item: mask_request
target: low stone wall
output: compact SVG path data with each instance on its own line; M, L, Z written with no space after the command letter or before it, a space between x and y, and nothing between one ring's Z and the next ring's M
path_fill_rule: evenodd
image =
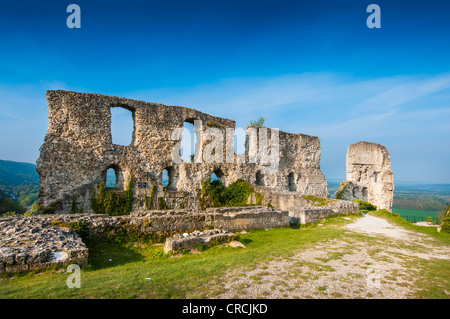
M256 191L263 195L262 204L269 204L278 209L288 211L290 223L297 224L299 223L304 224L315 222L319 219L335 214L358 213L359 211L359 204L350 201L331 199L327 199L330 203L320 206L314 206L314 202L304 198L302 193L291 191L279 191L266 187L254 186Z
M228 242L237 238L237 235L224 230L215 230L196 231L188 234L186 233L182 234L175 234L172 238L167 238L165 244L164 249L165 254L170 251L178 251L184 249L191 249L200 244L210 246L219 243Z
M359 213L359 203L350 202L341 200L334 200L327 205L321 206L292 207L289 208L290 222L296 224L305 224L312 223L320 219L325 218L331 215L338 214Z
M89 231L89 236L98 237L114 234L125 226L141 233L155 233L167 236L171 236L177 233L191 232L211 228L228 231L243 230L254 228L289 227L289 211L283 211L261 206L251 207L216 209L211 209L201 213L187 210L147 211L138 211L126 216L112 216L97 214L56 214L28 216L0 217L0 272L13 272L44 268L57 264L71 262L83 265L87 263L88 257L88 250L76 232L68 228L68 224L79 222Z
M216 228L230 230L230 231L252 229L256 228L289 227L289 212L266 207L264 206L259 206L255 207L243 208L238 210L235 208L211 208L207 210L208 214L206 224Z
M0 218L0 273L8 272L9 273L21 272L30 270L46 268L56 264L60 265L66 263L76 263L80 265L86 264L88 260L88 250L77 233L68 228L61 228L52 226L48 220L32 216L26 217L15 216Z

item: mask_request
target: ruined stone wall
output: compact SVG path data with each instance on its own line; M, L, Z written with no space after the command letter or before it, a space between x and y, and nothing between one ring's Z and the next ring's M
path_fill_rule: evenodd
M172 208L183 207L193 209L198 207L196 191L201 187L201 181L209 178L214 172L226 186L240 178L252 183L279 190L319 196L327 196L327 184L320 170L320 144L318 138L301 134L293 134L271 129L247 127L246 155L235 155L233 151L226 153L233 147L225 132L235 129L235 121L212 116L190 108L175 106L171 106L97 94L78 93L58 90L46 92L49 124L44 142L40 150L40 156L37 162L37 170L40 177L39 204L44 207L54 203L56 212L69 212L74 201L85 213L92 212L89 201L97 184L106 183L106 171L110 168L114 168L117 178L117 189L124 189L128 180L132 178L135 182L134 195L134 210L145 208L145 195L150 196L153 184L157 186L152 208L156 208L158 197L165 196ZM200 150L210 147L211 136L205 133L212 128L222 135L222 147L214 150L213 154L222 154L222 161L207 161L200 151L196 155L195 162L178 162L174 159L184 122L194 123L201 120L201 128L197 131ZM121 107L131 111L134 123L134 129L131 144L126 146L113 144L111 133L111 107ZM279 166L274 170L257 156L260 146L261 137L266 136L269 142L268 153L272 150L271 142L272 135L279 137L279 143L273 151L279 151ZM161 178L164 168L169 171L171 184L167 191L163 190ZM253 144L256 135L258 142Z
M323 205L316 203L312 200L306 199L301 195L293 192L285 191L275 191L271 189L263 187L255 187L255 191L256 191L263 195L262 205L270 205L289 212L289 218L290 222L295 224L298 223L304 224L311 223L327 216L336 214L359 213L359 204L354 202L343 200L327 199L328 203Z
M72 230L68 228L53 226L50 220L50 216L41 215L43 216L30 216L26 217L20 216L0 217L0 273L12 273L47 268L56 265L61 265L67 263L76 263L79 265L85 265L88 261L88 249L79 236Z
M360 204L346 201L340 200L325 206L321 206L291 207L289 211L290 222L294 224L298 223L301 224L305 224L312 223L320 219L325 218L331 215L345 215L351 213L359 213L359 205Z
M362 142L358 142L348 147L346 162L346 181L342 183L338 192L340 198L346 200L361 200L369 202L374 205L379 209L392 210L394 189L393 174L391 170L389 153L385 147L376 143Z
M256 228L289 227L289 212L265 207L252 206L239 208L209 209L203 213L188 210L146 211L137 211L125 216L110 216L102 214L42 214L31 216L0 217L0 273L9 272L13 273L46 268L59 264L74 263L85 265L88 261L88 249L77 233L69 228L70 224L79 222L85 226L91 237L98 237L113 236L123 229L132 229L139 233L145 234L152 233L168 236L179 233L198 231L210 228L226 231L246 230Z

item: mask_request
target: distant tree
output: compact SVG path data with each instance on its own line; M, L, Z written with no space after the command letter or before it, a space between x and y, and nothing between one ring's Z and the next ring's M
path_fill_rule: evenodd
M250 122L250 125L255 126L263 126L264 122L265 122L265 118L261 116L256 120L255 121L251 120Z
M8 197L5 197L0 199L0 215L3 214L11 212L14 212L20 214L24 213L26 210L25 208L21 206L17 203L12 200L12 199Z

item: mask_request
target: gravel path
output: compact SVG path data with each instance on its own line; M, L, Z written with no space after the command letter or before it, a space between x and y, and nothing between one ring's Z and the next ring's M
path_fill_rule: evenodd
M384 219L368 215L367 214L364 218L359 218L356 222L349 225L345 228L347 229L363 233L370 235L380 235L411 242L415 240L419 236L425 236L425 235L408 231L401 227L393 225Z
M420 274L420 270L415 267L417 258L425 259L436 258L450 260L450 249L432 246L431 238L425 235L408 231L401 227L393 225L383 219L367 215L344 227L349 232L356 232L371 236L374 240L355 239L350 237L346 237L320 243L300 251L290 258L280 258L259 264L253 269L235 269L228 272L211 291L209 298L312 298L316 299L325 298L386 298L390 299L405 298L410 298L415 291L414 282Z

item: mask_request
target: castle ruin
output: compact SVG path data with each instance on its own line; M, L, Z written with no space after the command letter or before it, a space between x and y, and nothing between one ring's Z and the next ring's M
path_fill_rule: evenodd
M287 227L291 224L307 224L334 214L359 213L359 204L350 200L360 199L389 210L392 206L394 187L389 155L385 147L375 143L359 142L348 146L346 180L340 186L338 199L325 199L328 193L328 186L320 169L320 145L318 137L283 132L276 129L253 126L246 127L246 153L238 156L234 151L235 121L212 116L190 108L165 105L97 94L77 93L59 90L46 92L49 116L49 124L37 164L40 180L38 205L45 209L51 206L51 214L38 214L27 217L16 216L0 218L0 272L18 272L49 267L53 265L74 262L84 266L88 259L88 249L77 233L67 225L82 223L91 236L109 236L129 227L141 234L158 233L166 238L166 249L181 249L197 243L215 239L228 240L237 237L230 232L256 228ZM248 198L247 207L205 207L200 202L199 192L202 188L202 182L210 180L213 173L225 187L241 178L251 184L254 192ZM110 194L124 192L129 181L133 181L131 213L123 215L92 214L91 199L96 190L103 185ZM123 108L131 113L134 126L130 145L113 145L111 130L111 108ZM182 161L180 157L181 132L185 122L194 124L197 143L191 162ZM114 188L107 187L106 178L108 169L114 169L116 179ZM162 199L169 205L160 210L155 199ZM168 172L168 185L163 184L163 170Z
M320 168L321 149L318 137L288 133L273 129L251 126L246 129L247 138L245 155L234 155L233 140L235 121L209 115L193 109L179 106L171 106L97 94L76 93L59 90L46 92L49 124L37 164L37 170L40 176L39 203L43 207L53 204L56 212L69 212L73 201L86 213L92 212L89 201L97 184L106 184L106 171L113 168L116 176L116 190L123 190L131 177L135 182L133 210L145 208L145 197L150 195L154 184L157 188L155 198L164 196L172 209L183 207L187 209L198 209L197 189L201 188L201 181L210 179L213 172L225 186L240 178L256 186L273 191L287 192L303 195L328 196L327 184ZM131 144L126 146L113 144L111 133L111 108L120 107L131 112L134 123ZM184 121L196 125L197 142L194 162L176 161ZM276 169L270 169L272 162L263 160L263 154L269 155L279 151L279 156L276 160ZM162 170L167 170L169 177L169 186L165 189L162 183ZM212 156L208 158L201 152L207 149ZM211 151L211 141L215 137L215 149ZM262 142L267 141L266 149Z
M337 198L348 200L363 200L377 206L378 209L392 210L394 186L393 179L393 173L391 170L389 153L385 147L377 143L363 142L359 142L349 146L346 159L346 181L341 184L337 194Z

